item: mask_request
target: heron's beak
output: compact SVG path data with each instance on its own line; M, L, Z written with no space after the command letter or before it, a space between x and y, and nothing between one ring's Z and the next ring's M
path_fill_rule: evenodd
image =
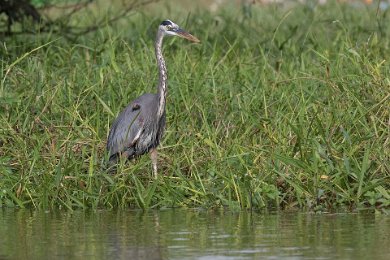
M179 36L193 42L198 43L200 42L200 40L194 36L189 33L185 31L180 28L176 30L175 33Z

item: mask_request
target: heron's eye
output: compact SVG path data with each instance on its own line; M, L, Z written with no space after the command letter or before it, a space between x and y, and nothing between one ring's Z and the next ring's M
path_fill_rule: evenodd
M174 28L170 25L168 25L166 26L167 30L172 30Z

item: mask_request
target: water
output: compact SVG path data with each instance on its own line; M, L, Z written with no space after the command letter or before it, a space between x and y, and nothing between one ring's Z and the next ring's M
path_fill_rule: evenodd
M118 212L108 211L86 212L82 211L70 212L49 212L22 210L0 209L0 259L206 259L361 259L390 259L390 216L364 213L354 214L312 214L299 212L281 213L265 213L189 210L168 210L143 212L139 211L122 211Z

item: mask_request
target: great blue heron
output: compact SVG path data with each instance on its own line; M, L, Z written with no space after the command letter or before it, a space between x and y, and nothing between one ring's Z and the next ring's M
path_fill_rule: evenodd
M178 36L194 42L200 42L197 38L182 29L176 24L169 20L165 20L159 25L155 43L155 51L159 72L159 82L157 88L157 94L144 94L133 101L121 112L112 125L109 134L107 142L107 149L109 153L109 162L116 162L120 157L125 158L132 159L137 156L150 152L153 168L154 177L157 178L157 148L163 135L165 126L165 110L167 90L167 72L164 59L162 53L162 43L165 35Z

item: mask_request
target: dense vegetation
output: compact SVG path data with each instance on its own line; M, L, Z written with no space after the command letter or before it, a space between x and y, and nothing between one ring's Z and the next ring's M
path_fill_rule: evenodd
M1 67L0 78L0 205L42 208L94 208L129 207L146 208L165 207L294 208L298 207L319 210L368 207L387 208L390 204L390 65L390 12L368 7L330 3L324 6L297 5L288 9L271 5L252 8L244 12L227 7L215 14L204 11L189 15L169 9L166 16L158 16L144 12L70 41L56 34L20 35L7 38L0 48ZM169 94L167 108L167 130L160 149L160 177L153 180L150 158L146 156L119 166L116 174L108 173L105 167L105 142L110 125L117 114L134 98L145 92L154 92L157 79L153 42L157 25L168 16L202 40L202 44L191 44L181 39L166 39L164 50L169 73Z

